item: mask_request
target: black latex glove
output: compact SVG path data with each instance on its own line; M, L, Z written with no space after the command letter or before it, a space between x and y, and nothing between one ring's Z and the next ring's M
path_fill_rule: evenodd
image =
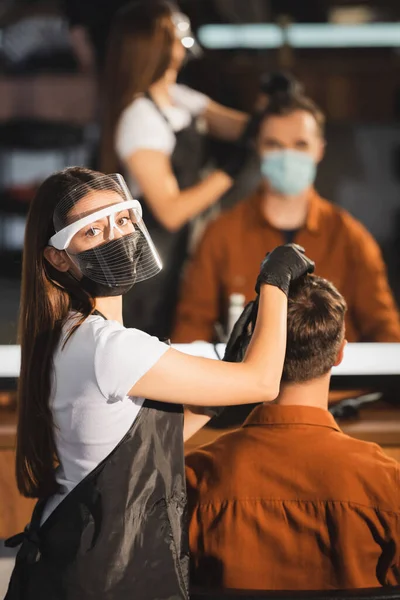
M262 263L259 275L258 276L255 289L256 293L259 294L261 284L269 284L277 287L283 291L288 296L290 283L302 276L313 272L315 266L314 262L307 258L302 247L296 244L287 244L282 246L277 247L271 252L267 254Z
M249 160L252 153L252 150L244 144L240 142L237 143L227 144L222 156L218 161L217 168L228 174L231 178L236 179Z

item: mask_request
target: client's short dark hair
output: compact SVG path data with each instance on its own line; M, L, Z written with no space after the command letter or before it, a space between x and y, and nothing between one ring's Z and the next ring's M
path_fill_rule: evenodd
M291 383L299 383L320 377L329 372L334 364L341 344L344 338L344 321L346 309L346 302L333 284L323 278L312 275L307 275L292 284L289 291L287 329L287 346L282 378L282 382Z

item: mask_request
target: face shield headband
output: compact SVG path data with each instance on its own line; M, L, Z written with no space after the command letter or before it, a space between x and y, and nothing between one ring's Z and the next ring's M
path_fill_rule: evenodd
M178 7L176 5L170 4L171 14L171 18L175 28L176 35L183 45L194 58L199 58L203 55L203 51L192 32L190 20L184 13L180 12Z
M59 250L64 250L82 275L80 282L82 287L95 297L119 295L127 292L134 284L154 276L161 270L162 264L158 253L142 219L142 212L140 203L132 198L122 175L100 175L89 182L81 184L61 199L55 210L53 221L56 232L47 243Z

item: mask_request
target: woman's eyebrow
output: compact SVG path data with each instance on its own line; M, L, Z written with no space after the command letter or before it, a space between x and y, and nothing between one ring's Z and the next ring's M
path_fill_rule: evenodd
M102 224L106 224L108 221L108 217L103 217L102 219L98 219L88 224L87 227L94 227L95 225Z
M278 139L272 136L268 136L262 139L261 138L261 142L265 144L267 143L272 144L270 143L281 144L283 143Z

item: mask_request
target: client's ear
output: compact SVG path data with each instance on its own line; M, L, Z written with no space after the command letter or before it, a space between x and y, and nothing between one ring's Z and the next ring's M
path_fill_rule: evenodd
M71 269L71 264L69 259L65 252L57 249L51 246L47 246L44 250L44 256L47 261L56 269L61 272L66 272Z
M340 365L343 359L344 355L344 351L347 344L348 343L346 339L345 338L342 342L340 347L335 361L334 366L336 366Z

